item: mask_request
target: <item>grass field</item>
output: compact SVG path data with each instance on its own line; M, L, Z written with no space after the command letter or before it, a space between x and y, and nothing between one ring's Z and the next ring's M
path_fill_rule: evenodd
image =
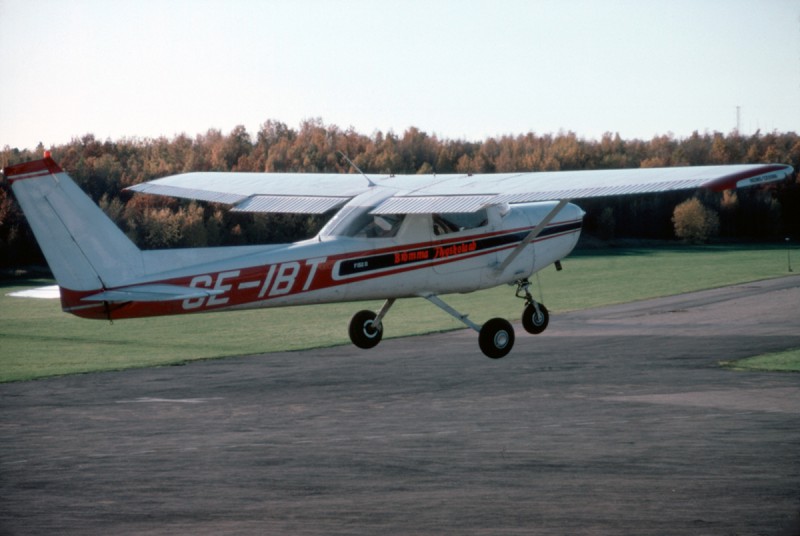
M774 353L728 362L721 362L723 366L736 370L743 371L751 371L756 370L761 371L784 372L800 372L800 347L782 352Z
M39 279L0 286L0 382L27 380L49 376L136 367L179 364L192 360L326 346L348 343L347 328L352 313L363 308L378 308L380 303L343 304L127 320L112 323L80 319L61 312L58 301L7 297L12 291L53 283ZM779 246L734 246L676 247L605 250L575 254L564 261L564 270L546 269L534 283L533 292L553 313L662 296L787 275L786 250ZM399 300L385 320L386 338L459 328L461 324L423 300ZM522 301L515 298L513 287L501 287L481 292L446 297L455 308L471 314L470 318L480 323L496 315L516 320L521 313Z

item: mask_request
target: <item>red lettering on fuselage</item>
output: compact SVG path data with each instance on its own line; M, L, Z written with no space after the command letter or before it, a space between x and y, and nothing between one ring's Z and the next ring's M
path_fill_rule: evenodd
M435 251L435 259L443 258L466 253L474 252L477 248L477 244L474 240L470 242L460 243L444 247L442 246L438 246Z
M405 251L394 254L394 264L403 264L409 262L414 262L429 259L429 254L428 250L418 250L414 251Z

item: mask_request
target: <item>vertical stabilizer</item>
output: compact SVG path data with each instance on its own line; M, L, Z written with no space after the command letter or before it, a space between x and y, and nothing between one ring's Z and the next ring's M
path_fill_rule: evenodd
M59 285L64 288L76 291L83 291L116 287L144 273L141 252L123 233L50 157L46 155L44 159L8 167L3 171L25 215Z

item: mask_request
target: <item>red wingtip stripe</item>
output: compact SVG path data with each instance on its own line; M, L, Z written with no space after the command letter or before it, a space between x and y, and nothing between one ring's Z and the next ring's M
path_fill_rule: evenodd
M60 167L51 157L48 156L43 159L10 166L4 169L3 173L12 184L16 180L31 178L51 174L58 173L63 171Z
M740 181L761 177L763 182L772 182L784 179L794 171L791 166L780 164L767 164L748 170L728 175L712 181L704 185L705 187L718 192L729 189L735 189Z

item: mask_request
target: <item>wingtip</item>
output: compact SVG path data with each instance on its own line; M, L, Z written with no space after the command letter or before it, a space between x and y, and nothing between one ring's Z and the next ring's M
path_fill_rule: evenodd
M784 164L767 164L724 176L705 185L708 188L714 191L719 192L726 190L753 186L786 180L795 171L792 166Z

